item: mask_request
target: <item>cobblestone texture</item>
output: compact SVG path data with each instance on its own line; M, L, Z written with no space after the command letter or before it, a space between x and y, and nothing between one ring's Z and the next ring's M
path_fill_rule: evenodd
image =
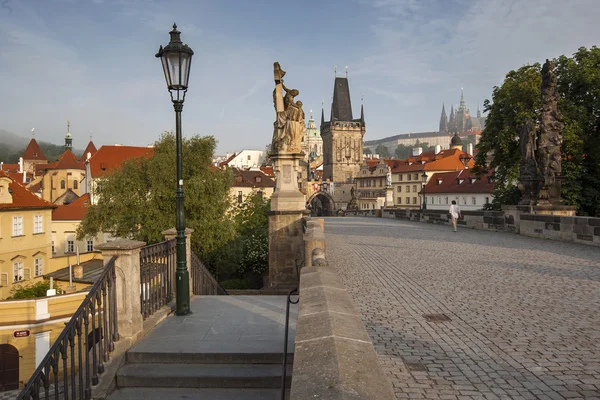
M462 229L455 234L450 227L393 220L358 218L328 218L325 223L327 256L331 264L336 266L360 313L398 398L455 399L600 399L600 252L596 247L524 237L515 234ZM424 314L444 314L452 319L448 322L426 322Z

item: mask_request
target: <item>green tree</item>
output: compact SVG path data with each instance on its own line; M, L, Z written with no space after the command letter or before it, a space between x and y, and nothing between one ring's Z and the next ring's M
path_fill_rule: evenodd
M363 152L366 156L367 155L373 154L372 150L370 148L366 147L365 147Z
M10 297L7 299L27 299L45 297L47 292L50 288L50 284L49 280L38 281L38 282L27 285L17 285L12 288ZM55 282L52 287L57 290L57 294L62 294L63 292L59 286Z
M399 144L396 148L394 153L395 153L396 158L401 159L406 159L412 156L412 148L404 145L403 144Z
M379 144L376 148L375 153L379 155L380 158L389 158L389 152L387 147L381 144Z
M541 105L540 93L541 77L541 66L537 63L532 65L527 65L508 73L502 85L493 89L492 101L484 100L484 111L489 113L486 121L486 125L477 147L479 151L475 158L475 172L482 174L493 168L495 169L495 184L493 205L497 207L502 204L515 204L519 199L519 195L516 185L518 180L521 155L518 140L518 135L526 119L537 120ZM488 163L488 155L491 159Z
M95 236L100 232L107 232L119 237L126 237L153 243L163 240L161 231L175 227L176 211L175 197L176 181L176 144L174 135L165 132L155 144L153 155L149 158L134 159L126 161L123 166L98 182L102 188L97 204L91 205L77 232L78 237ZM183 178L185 194L185 210L186 226L195 230L192 236L192 249L202 258L215 251L234 237L234 225L228 211L231 204L229 196L232 176L230 171L214 169L211 164L213 154L216 147L216 141L213 136L201 137L196 136L183 140Z

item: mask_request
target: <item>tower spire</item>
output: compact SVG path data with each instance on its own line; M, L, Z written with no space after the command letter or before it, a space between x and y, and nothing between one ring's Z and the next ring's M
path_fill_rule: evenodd
M460 105L459 109L465 109L464 93L464 89L462 87L461 89L461 94Z
M477 116L477 118L481 118L481 114L480 105L478 101Z
M33 128L31 129L32 137L33 139L35 136L35 128Z
M439 132L447 132L448 130L448 119L445 110L445 104L443 103L442 109L439 126Z
M71 120L67 119L67 133L65 136L65 150L72 150L72 136L70 133L70 121Z
M321 125L322 127L325 123L324 114L324 100L322 100L322 110L321 121Z
M361 96L361 125L364 126L365 124L364 107L364 96Z
M335 65L334 68L334 77L337 77L337 65Z
M348 66L345 67L346 69L345 68L346 80L348 77Z

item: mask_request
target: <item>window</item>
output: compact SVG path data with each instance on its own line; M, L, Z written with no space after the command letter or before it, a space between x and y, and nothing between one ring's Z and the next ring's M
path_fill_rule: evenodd
M264 195L263 191L259 190L258 192L257 190L257 194L262 201L264 197Z
M35 258L34 261L34 276L37 277L42 275L43 273L43 258L39 257L41 258Z
M14 262L13 265L13 274L14 278L13 282L19 282L24 280L24 275L25 271L24 270L24 266L22 261L18 262Z
M35 215L34 218L34 227L33 232L34 234L38 234L43 232L43 215Z
M410 197L406 197L406 204L410 204Z
M411 174L407 174L407 180L411 180L412 176Z
M414 184L412 188L413 192L417 192L417 186L415 185Z
M449 204L449 200L447 196L445 198L445 203L446 205Z
M73 182L73 187L74 189L78 189L78 182L79 181L75 180Z
M398 204L402 204L402 200L401 197L397 197L397 202Z
M419 174L414 174L414 180L419 180Z
M243 201L243 196L242 191L238 191L237 202L239 204L241 204Z
M463 205L466 205L467 203L466 197L463 196L462 198L463 202Z
M434 201L434 197L431 197L431 204L435 204Z
M94 250L94 240L92 239L88 239L87 242L87 251L89 252L93 252Z
M485 197L485 204L489 204L489 197Z
M406 187L406 192L409 193L410 193L410 187L408 184Z
M476 205L476 197L472 197L471 199L471 203L472 205Z
M397 186L397 192L400 192L398 193L402 192L402 187L401 186Z
M66 185L65 180L61 180L60 187L61 189L65 189Z
M251 155L248 155L247 158L248 161L252 160L251 159Z
M384 186L383 185L383 179L380 179L379 184L380 187Z
M71 253L75 251L75 235L71 234L67 234L69 235L66 235L66 252Z
M54 231L52 234L52 252L53 254L56 253L56 249L55 245L56 241L56 234Z
M403 180L403 176L401 173L399 176L399 181L402 181Z
M412 200L413 198L413 204L417 204L417 197L413 197Z
M0 287L4 287L8 286L8 273L0 273Z
M23 234L23 217L21 216L13 216L13 221L12 236L22 236Z

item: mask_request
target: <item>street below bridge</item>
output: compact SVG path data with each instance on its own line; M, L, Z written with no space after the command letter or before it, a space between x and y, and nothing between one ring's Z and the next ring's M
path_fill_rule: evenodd
M458 399L556 399L570 398L600 399L600 249L596 247L524 237L513 233L460 229L455 234L449 226L375 218L340 218L325 219L326 253L330 264L335 266L365 324L383 367L394 388L397 398Z

